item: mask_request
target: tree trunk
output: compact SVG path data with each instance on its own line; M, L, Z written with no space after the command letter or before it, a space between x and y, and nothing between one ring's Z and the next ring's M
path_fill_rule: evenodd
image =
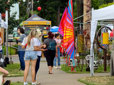
M77 17L81 16L82 14L83 16L83 0L77 0ZM82 33L82 28L80 28L80 24L76 25L78 26L78 33ZM80 18L76 20L79 22L80 23L84 22L83 21L83 17Z
M84 8L83 13L84 11L84 20L83 18L84 28L83 29L85 34L83 35L85 35L84 37L85 45L87 42L87 44L86 48L90 48L90 28L91 30L90 26L91 27L90 23L91 17L91 12L90 14L91 8L91 0L84 0L83 10Z

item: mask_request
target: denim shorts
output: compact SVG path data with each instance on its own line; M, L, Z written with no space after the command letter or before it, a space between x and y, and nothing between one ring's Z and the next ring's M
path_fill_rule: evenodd
M37 55L35 51L27 51L25 52L25 56L24 60L36 60L37 59Z

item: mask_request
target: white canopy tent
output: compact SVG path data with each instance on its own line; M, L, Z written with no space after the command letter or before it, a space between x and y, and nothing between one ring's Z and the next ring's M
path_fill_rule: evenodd
M91 27L91 34L90 32L91 40L91 44L90 55L92 56L90 62L91 77L92 76L94 75L94 66L93 68L94 54L93 45L96 31L97 27L98 21L103 21L101 22L105 21L109 22L107 23L108 25L111 21L112 24L114 24L114 5L112 5L110 6L96 10L92 9L92 14Z

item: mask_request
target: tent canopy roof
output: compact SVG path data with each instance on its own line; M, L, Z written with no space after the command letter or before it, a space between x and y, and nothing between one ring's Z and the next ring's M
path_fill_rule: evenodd
M114 22L114 5L112 5L110 6L96 10L92 9L92 20L98 20L96 21L101 20L106 21L113 20Z
M91 38L91 43L95 42L94 41L96 31L98 22L99 21L103 22L102 23L110 24L114 24L114 5L110 5L112 6L105 7L97 10L92 9L92 14L91 27L91 36L90 34ZM108 23L106 23L106 22L107 22ZM92 46L91 45L91 47L92 47Z
M51 25L51 21L46 20L40 17L35 14L30 17L30 18L23 22L23 25Z

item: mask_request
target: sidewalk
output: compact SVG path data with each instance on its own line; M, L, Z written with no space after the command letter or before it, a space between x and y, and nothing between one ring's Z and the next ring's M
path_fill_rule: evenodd
M37 81L41 83L41 85L85 85L79 82L78 83L78 79L82 78L83 77L88 77L91 75L89 74L69 74L64 72L59 69L54 69L53 73L55 74L49 75L48 73L48 69L47 64L45 58L42 58L41 61L40 67L37 77ZM22 82L23 82L23 77L7 77L9 78L5 78L12 81L13 82L19 82L17 81ZM14 58L13 59L14 63L19 63L19 60L17 55L12 57ZM100 74L95 74L95 76L105 76L110 74L108 73L98 73ZM31 82L31 73L29 73L28 80L28 82ZM63 61L64 61L63 59L62 62L60 63L65 63Z
M78 83L78 79L81 79L79 78L90 76L89 74L69 74L64 72L59 69L54 69L54 74L50 75L48 74L48 70L46 62L41 62L40 68L39 72L37 76L37 78L38 76L37 81L41 83L41 85L85 85L79 82ZM16 81L23 82L23 77L11 77L13 78L8 77L7 79L11 80L13 82L18 82ZM104 73L103 74L101 73L100 74L96 74L94 75L98 76L96 75L101 76L109 75L110 74ZM31 82L31 74L29 74L28 78L28 82Z

